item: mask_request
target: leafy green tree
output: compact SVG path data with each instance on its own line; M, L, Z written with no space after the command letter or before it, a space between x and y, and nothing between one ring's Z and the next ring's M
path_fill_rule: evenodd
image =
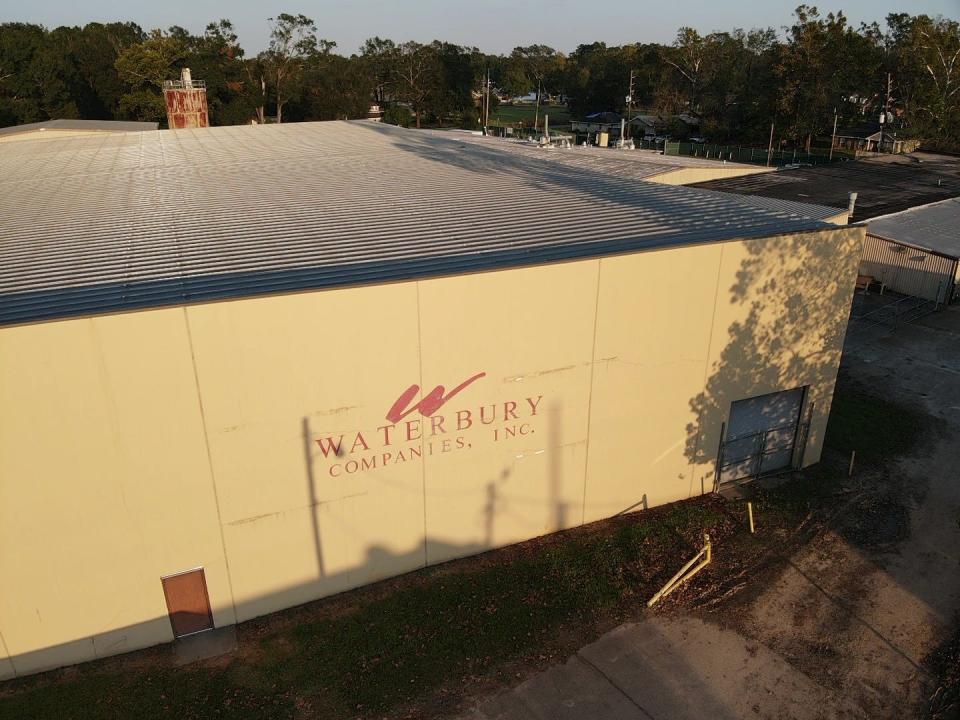
M114 65L121 78L129 88L120 99L120 112L123 117L144 121L165 122L166 112L162 91L163 81L175 78L188 55L188 41L179 28L172 28L169 33L156 28L151 31L143 42L131 45L121 52Z
M341 120L365 118L369 110L374 91L374 81L365 64L356 57L347 58L333 54L317 54L310 59L305 66L302 85L304 90L291 102L284 114L295 120Z
M246 123L256 114L256 95L246 87L247 80L244 50L240 46L232 24L229 20L222 19L208 24L202 36L188 38L188 56L185 61L196 78L205 81L208 107L211 123L220 125Z
M261 55L272 89L276 112L276 122L282 123L283 108L287 101L300 90L299 84L306 64L311 57L320 54L329 54L335 46L334 42L317 38L315 22L302 14L294 15L282 13L275 18L270 18L272 25L268 50Z
M5 23L0 26L0 115L7 124L13 124L33 122L45 119L40 95L29 68L46 40L46 31L41 26L22 23Z
M374 100L377 104L385 105L392 90L394 79L394 67L398 50L396 44L391 40L374 37L366 40L360 50L359 62L364 65L374 84Z
M632 73L632 110L658 115L661 130L683 111L699 115L703 131L718 141L765 142L773 119L784 136L805 145L828 133L836 111L841 125L874 122L884 107L895 115L888 129L922 138L938 147L960 149L960 31L955 20L902 13L888 14L885 29L875 22L852 27L841 12L822 15L814 6L800 5L782 40L772 29L733 30L706 34L682 26L672 44L581 45L567 56L543 44L516 48L508 55L494 55L439 40L426 44L373 37L352 57L334 54L334 44L318 38L314 22L304 15L282 14L272 19L268 50L248 59L229 20L214 21L198 36L179 26L145 33L133 23L91 23L83 27L46 28L22 23L0 23L0 125L64 117L164 120L161 84L189 66L195 78L205 80L212 124L265 122L269 109L279 121L365 117L370 103L401 107L389 112L394 121L405 122L408 107L417 126L432 123L474 127L482 110L488 73L494 88L518 94L534 90L563 97L574 117L602 111L624 112Z
M438 65L439 76L430 99L431 112L441 125L448 119L458 118L465 112L472 112L475 107L473 92L482 88L482 79L476 76L475 70L474 55L480 52L475 48L463 47L448 43L435 41L429 45Z
M179 68L188 55L188 40L175 28L173 33L155 29L150 32L144 41L130 46L123 51L115 62L115 66L121 77L134 87L147 86L161 89L164 81L172 79L175 69Z
M532 90L536 92L535 128L538 124L541 100L543 93L562 93L566 76L564 72L565 57L549 46L539 44L523 47L515 47L510 56L512 82L515 88L522 77L525 82L527 91Z
M442 68L434 48L430 46L411 41L399 45L392 64L392 75L396 98L408 104L414 115L416 127L420 128L424 114L430 109L430 100L437 91Z
M382 122L403 127L409 127L411 119L411 113L406 107L398 105L390 105L383 113Z
M869 96L872 89L879 87L882 57L878 48L872 47L873 39L857 32L849 26L842 12L821 17L816 7L800 5L795 12L796 21L788 30L788 40L782 48L776 72L781 89L777 110L785 120L787 133L798 141L805 139L808 147L813 136L826 133L832 120L834 107L850 115L849 98Z
M911 16L900 13L887 16L888 33L887 38L888 66L894 81L894 107L902 114L906 129L914 134L932 140L939 146L952 149L960 146L960 27L956 21L941 18L933 19L925 15Z
M566 82L568 95L568 105L574 115L582 117L595 112L618 111L623 108L630 71L630 66L620 48L608 48L605 43L599 42L578 46L567 60Z
M118 119L120 100L126 88L115 67L116 60L125 49L145 39L145 34L135 23L105 23L89 23L80 30L74 29L70 37L72 57L82 89L79 93L78 104L80 117L95 119Z

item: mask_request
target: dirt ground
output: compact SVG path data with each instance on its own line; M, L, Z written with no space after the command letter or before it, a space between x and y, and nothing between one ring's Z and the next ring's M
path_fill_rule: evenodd
M896 402L917 408L927 415L922 441L909 456L876 466L860 466L849 487L839 489L831 515L793 555L786 554L757 569L756 576L729 583L734 593L713 589L692 602L677 603L636 622L624 624L577 652L568 660L504 692L479 700L466 717L476 720L550 717L667 718L893 718L960 717L957 708L930 709L939 686L934 660L956 631L960 606L960 308L952 308L886 334L881 328L851 333L847 343L840 383L889 394Z

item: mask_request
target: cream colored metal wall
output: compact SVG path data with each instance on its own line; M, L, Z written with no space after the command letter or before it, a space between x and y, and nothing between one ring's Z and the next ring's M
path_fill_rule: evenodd
M119 134L118 132L98 130L71 130L48 128L43 129L37 129L16 133L0 135L0 143L36 140L40 140L78 136L101 135L105 136Z
M190 307L187 311L193 338L214 476L219 494L223 527L238 615L242 620L379 579L424 564L423 471L415 461L372 472L331 477L329 465L315 439L353 433L337 462L346 462L357 431L367 432L370 445L389 405L409 384L420 381L416 282L291 295Z
M218 627L434 563L634 509L684 498L713 489L713 459L730 402L745 396L810 384L816 413L806 463L819 456L864 229L853 227L787 237L715 244L421 281L248 299L0 329L0 620L0 678L170 640L160 576L203 565ZM387 421L390 406L414 383L423 389L401 414L439 385L446 400L423 417L417 412Z
M216 623L229 623L234 619L183 310L160 310L2 329L0 338L0 636L19 674L115 653L172 639L159 577L199 565L205 566Z
M742 164L736 164L732 163L728 165L721 161L716 161L715 166L703 167L687 167L669 171L652 177L646 180L668 185L687 185L715 180L772 172L775 168Z

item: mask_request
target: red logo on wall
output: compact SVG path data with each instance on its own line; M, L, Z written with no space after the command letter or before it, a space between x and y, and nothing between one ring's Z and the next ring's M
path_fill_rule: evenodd
M416 384L412 385L403 392L386 414L386 419L393 423L397 423L415 411L419 411L422 416L429 417L433 415L447 402L477 380L484 377L486 373L482 372L469 378L448 392L443 385L439 385L422 398L420 402L408 408L409 403L420 392L420 386Z
M539 395L439 412L449 401L487 374L481 371L448 391L443 385L436 386L418 401L414 401L422 388L417 384L411 385L398 397L386 414L387 424L368 430L353 430L315 439L324 457L335 461L326 468L329 475L335 477L381 468L437 454L467 450L473 447L469 434L484 436L493 442L529 436L536 432L533 424L543 396ZM421 417L409 417L417 412Z

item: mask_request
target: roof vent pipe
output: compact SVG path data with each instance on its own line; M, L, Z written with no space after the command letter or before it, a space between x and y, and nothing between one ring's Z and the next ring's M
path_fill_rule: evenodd
M853 218L856 201L858 196L858 192L849 192L848 216L848 220Z

